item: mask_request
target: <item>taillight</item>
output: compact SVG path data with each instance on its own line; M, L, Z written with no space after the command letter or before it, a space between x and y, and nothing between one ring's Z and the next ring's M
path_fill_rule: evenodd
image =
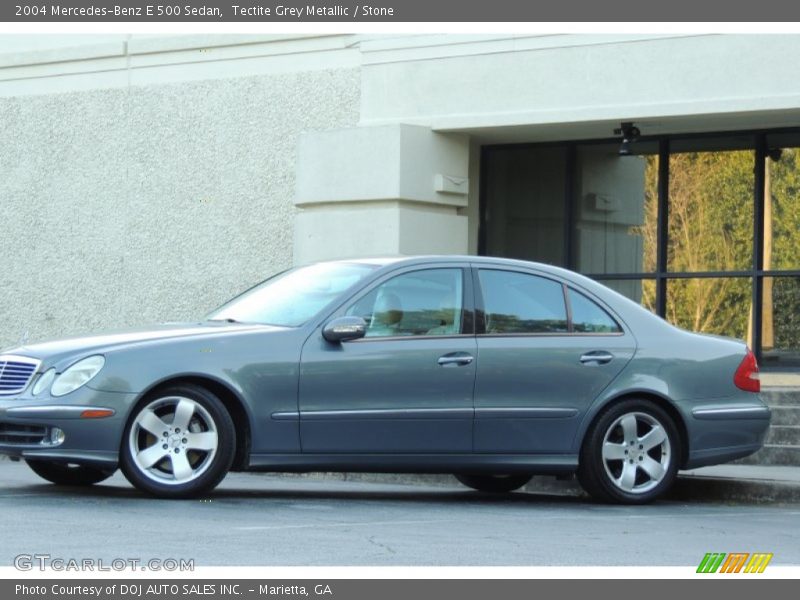
M748 348L747 353L734 374L734 384L739 388L745 391L759 393L760 389L759 371L756 359L754 353Z

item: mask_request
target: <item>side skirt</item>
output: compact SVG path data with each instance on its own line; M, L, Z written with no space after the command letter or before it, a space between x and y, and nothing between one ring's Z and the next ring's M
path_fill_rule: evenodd
M248 470L257 471L292 472L329 471L338 472L413 473L448 473L461 472L490 474L495 473L565 474L576 471L578 464L578 455L523 455L501 454L298 454L251 454Z

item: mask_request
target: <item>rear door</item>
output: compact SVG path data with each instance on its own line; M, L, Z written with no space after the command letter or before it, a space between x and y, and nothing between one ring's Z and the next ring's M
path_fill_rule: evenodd
M478 354L475 399L474 447L476 452L495 453L565 453L570 451L576 431L582 417L594 399L620 373L635 351L635 340L598 300L553 278L536 272L481 266L473 271L476 285Z

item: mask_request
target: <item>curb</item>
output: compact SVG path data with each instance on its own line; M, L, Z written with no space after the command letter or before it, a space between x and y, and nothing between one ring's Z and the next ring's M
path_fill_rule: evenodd
M682 474L665 498L666 500L699 503L728 503L762 505L767 504L800 504L800 484L782 481L727 478ZM263 473L272 477L307 479L321 481L354 481L372 483L465 488L451 475L416 474L337 473L329 472L318 473ZM536 476L520 490L524 493L569 496L585 499L590 499L574 478L560 480L550 476Z
M736 479L717 477L684 475L679 477L675 485L668 495L668 499L698 502L718 502L761 505L766 504L800 504L800 483L770 480Z

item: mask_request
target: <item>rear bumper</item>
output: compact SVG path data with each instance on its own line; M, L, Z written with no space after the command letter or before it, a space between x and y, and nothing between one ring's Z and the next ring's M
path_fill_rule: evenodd
M0 402L0 453L14 458L32 458L97 465L108 467L117 465L120 444L129 408L136 398L135 394L101 392L85 387L60 398L42 397L3 398ZM86 409L110 409L114 414L101 418L86 418L82 416ZM53 433L56 427L64 433L63 442L56 444Z
M715 401L684 407L688 417L686 421L689 446L689 453L683 468L688 469L723 463L750 455L761 449L770 425L771 410L756 396L745 401L737 399Z

